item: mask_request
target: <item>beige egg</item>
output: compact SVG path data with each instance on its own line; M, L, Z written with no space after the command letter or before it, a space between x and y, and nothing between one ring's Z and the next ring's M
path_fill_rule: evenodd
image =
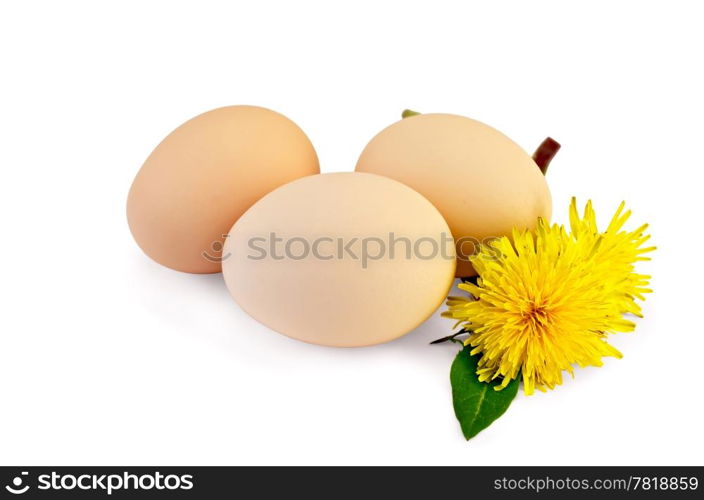
M299 127L283 115L267 109L251 106L229 106L206 112L184 123L165 138L149 156L134 180L128 197L127 214L130 229L137 243L147 255L159 263L176 270L194 273L214 273L221 271L221 259L224 237L234 222L255 202L268 192L292 180L320 172L317 155L310 141Z
M336 173L312 176L294 181L273 191L254 204L233 226L225 245L223 259L223 274L230 293L242 308L261 323L287 336L307 342L330 346L365 346L386 342L406 334L422 323L442 304L453 281L456 261L452 236L444 219L431 203L411 188L386 177L359 173Z
M551 196L544 176L529 154L499 131L482 123L465 117L448 114L423 114L404 119L386 128L373 138L363 151L356 166L357 171L384 175L404 183L422 194L436 206L448 223L457 242L457 276L471 276L476 274L466 257L474 251L476 244L492 238L510 235L513 227L533 229L539 217L549 219L551 215Z

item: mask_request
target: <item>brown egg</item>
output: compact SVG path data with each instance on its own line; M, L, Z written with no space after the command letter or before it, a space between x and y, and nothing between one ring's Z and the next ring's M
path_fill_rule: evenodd
M448 114L421 114L404 119L389 126L372 139L361 154L356 167L356 171L379 174L398 180L418 191L434 204L445 218L456 240L458 257L457 276L471 276L476 274L466 257L474 251L475 245L489 238L510 235L513 227L535 228L538 217L551 218L551 196L544 176L529 154L499 131L482 123L465 117Z
M138 244L147 255L159 263L176 270L194 273L214 273L221 271L221 259L224 237L234 222L254 203L264 195L279 186L300 177L319 173L319 165L316 153L309 139L297 125L279 113L263 108L251 106L229 106L206 112L184 123L165 138L149 156L134 180L128 197L127 213L130 230Z
M411 188L386 177L359 173L334 173L307 177L282 186L259 200L234 224L224 247L223 274L230 293L238 304L258 321L283 334L302 341L330 346L365 346L389 341L407 333L422 323L442 304L454 279L455 265L454 241L445 220L431 203Z

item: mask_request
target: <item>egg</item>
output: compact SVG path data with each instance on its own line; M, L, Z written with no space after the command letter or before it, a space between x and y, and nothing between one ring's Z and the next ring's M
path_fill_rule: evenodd
M157 262L172 269L193 273L215 273L221 270L222 247L225 236L234 222L256 201L275 188L298 178L319 173L318 157L310 141L301 129L285 116L264 108L252 106L229 106L206 112L184 123L165 138L148 157L132 184L127 201L127 212L129 227L137 243L146 254Z
M328 346L366 346L390 341L410 332L428 318L442 303L454 279L456 257L454 251L454 242L446 222L436 208L420 194L400 182L378 175L348 172L316 175L296 180L273 191L254 204L233 226L226 241L223 257L223 276L233 299L252 317L276 331L298 340Z
M541 170L528 153L501 132L476 120L452 114L416 114L391 125L374 137L360 154L355 171L383 175L399 181L418 191L434 204L447 221L456 240L458 260L457 276L471 276L476 274L468 259L479 244L493 238L510 235L513 227L532 229L537 225L538 217L550 219L552 206L549 189Z

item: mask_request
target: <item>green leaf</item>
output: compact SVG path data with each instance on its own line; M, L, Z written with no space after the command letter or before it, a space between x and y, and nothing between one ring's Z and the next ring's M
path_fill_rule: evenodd
M479 382L476 372L477 370L478 356L470 356L471 347L465 346L457 355L452 365L450 376L452 388L454 410L465 437L468 440L487 427L507 410L517 393L519 385L518 378L514 379L503 389L497 392L494 388L499 382Z

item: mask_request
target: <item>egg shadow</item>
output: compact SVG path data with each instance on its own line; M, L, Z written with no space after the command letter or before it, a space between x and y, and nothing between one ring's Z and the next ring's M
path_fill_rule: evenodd
M206 333L209 329L205 324L193 331L193 336L201 338L207 337L225 351L234 353L242 348L241 342L245 341L250 349L259 349L273 357L284 356L311 355L316 359L344 360L348 362L364 358L403 359L425 364L445 363L456 355L457 345L450 342L430 346L432 341L453 333L453 321L440 316L441 311L445 309L444 303L418 327L399 338L385 343L371 346L342 348L305 343L280 334L248 315L231 297L221 273L195 274L176 271L165 267L135 251L128 258L130 271L127 275L130 293L136 295L146 308L165 319L165 324L174 326L197 325L206 318L212 328L216 322L223 322L220 334ZM449 294L463 294L455 287L460 280L456 280Z

